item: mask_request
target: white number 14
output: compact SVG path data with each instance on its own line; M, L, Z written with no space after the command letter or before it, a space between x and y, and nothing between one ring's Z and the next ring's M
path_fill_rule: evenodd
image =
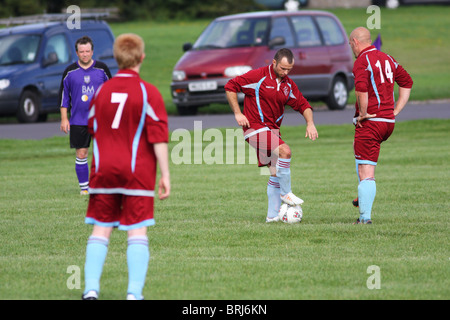
M111 103L119 103L119 105L114 118L113 122L111 126L112 129L118 129L121 119L126 100L127 100L128 94L126 93L112 93L111 98Z
M393 73L391 67L391 66L388 60L385 60L385 74L388 79L390 83L393 83ZM379 69L380 73L381 83L384 83L385 81L382 70L382 68L381 64L379 60L378 59L375 65Z

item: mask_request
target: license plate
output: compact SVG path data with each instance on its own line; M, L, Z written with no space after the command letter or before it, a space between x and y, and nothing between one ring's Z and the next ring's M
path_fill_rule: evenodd
M195 82L189 83L189 91L193 92L202 91L212 91L217 89L217 82L215 81L202 81L198 82Z

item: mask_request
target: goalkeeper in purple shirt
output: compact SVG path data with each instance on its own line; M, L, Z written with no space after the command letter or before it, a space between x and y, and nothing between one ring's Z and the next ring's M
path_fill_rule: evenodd
M68 66L64 71L61 84L60 93L61 131L70 134L70 147L76 149L76 156L75 169L82 194L88 194L89 179L88 150L90 146L91 137L87 129L88 117L90 101L99 87L106 81L111 78L111 74L106 64L92 59L94 46L92 41L87 35L77 40L75 45L78 61Z

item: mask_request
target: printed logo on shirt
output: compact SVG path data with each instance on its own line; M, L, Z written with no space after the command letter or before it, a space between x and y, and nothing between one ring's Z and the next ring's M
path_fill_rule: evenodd
M283 90L283 91L286 97L287 96L289 95L289 88L288 87L284 87Z
M266 88L271 89L275 89L275 87L271 86L266 86Z
M87 84L91 83L90 82L90 76L89 75L85 75L84 78L84 82Z
M95 92L94 86L84 86L83 84L82 89L82 94L81 99L84 103L85 102L89 100L89 97L93 96Z

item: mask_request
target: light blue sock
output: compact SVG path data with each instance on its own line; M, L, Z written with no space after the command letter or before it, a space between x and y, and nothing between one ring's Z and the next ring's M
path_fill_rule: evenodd
M128 287L127 293L132 294L138 299L142 299L142 292L145 282L148 265L150 256L148 244L148 240L147 236L134 236L128 238L127 260L129 276Z
M268 206L268 210L267 217L272 218L276 217L278 214L279 209L281 204L280 193L280 188L279 179L276 177L271 176L269 179L267 186Z
M279 158L277 161L276 166L276 176L278 177L280 186L280 191L283 196L290 192L291 192L291 180L290 165L291 159L283 159Z
M366 220L366 221L371 219L371 215L372 207L376 194L376 184L374 178L370 178L363 180L359 183L358 188L358 196L360 215L360 220Z
M85 276L85 289L84 293L93 290L99 293L100 289L100 280L104 263L105 261L108 249L108 244L109 240L107 238L95 236L90 236L87 245L86 249Z

